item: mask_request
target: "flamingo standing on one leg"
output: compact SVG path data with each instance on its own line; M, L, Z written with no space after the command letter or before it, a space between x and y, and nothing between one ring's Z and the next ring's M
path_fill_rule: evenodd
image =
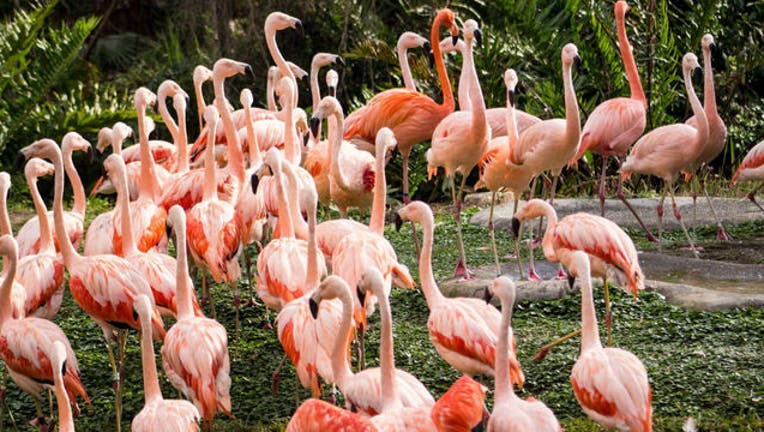
M731 183L733 186L739 181L747 181L764 180L764 140L755 146L748 152L731 179ZM764 212L764 208L755 199L755 194L764 184L763 182L748 193L747 197L760 209Z
M659 227L659 239L662 239L662 226L663 204L666 192L670 192L674 214L686 236L693 254L697 258L699 254L683 222L674 197L673 183L677 173L693 164L697 155L701 152L708 139L709 128L703 108L693 89L692 78L692 71L701 69L696 55L689 53L684 56L682 64L686 91L694 113L697 124L697 129L685 124L674 124L660 127L653 130L639 139L624 162L621 168L622 178L629 178L632 173L651 174L663 179L665 186L663 194L658 205Z
M153 308L152 302L146 295L138 295L135 300L133 306L141 321L141 350L143 373L145 405L133 419L131 426L132 432L153 432L159 430L171 432L194 432L198 431L197 421L200 417L199 412L193 404L186 400L168 400L163 398L157 374L151 324Z
M582 279L582 338L580 355L573 367L570 378L576 398L586 414L595 421L607 429L616 428L623 431L648 432L652 430L652 397L646 369L640 360L631 352L618 348L603 348L600 341L590 279L589 257L583 251L577 251L572 254L569 271Z
M454 214L457 224L457 234L459 249L459 257L454 275L467 279L471 278L471 273L467 266L461 227L461 195L468 175L481 159L491 138L490 130L485 115L485 104L473 61L473 41L482 44L482 35L475 20L466 20L464 30L466 46L465 61L468 77L466 81L470 88L469 94L471 105L471 111L460 111L450 114L440 122L433 133L431 148L426 152L428 179L437 173L438 167L443 166L450 183L454 207ZM460 188L456 190L454 179L458 171L462 177Z
M509 349L511 329L511 314L515 299L515 285L508 277L498 277L493 282L489 289L490 294L500 299L502 310L502 317L499 337L498 352L496 356L495 375L495 395L493 411L488 423L488 431L505 432L523 432L527 431L550 432L562 432L561 427L553 412L542 402L531 398L523 400L515 394L511 384L509 371L505 366L509 360L508 355L513 355Z
M445 8L438 11L431 29L430 40L443 94L443 104L438 104L429 97L421 93L406 89L391 89L378 94L363 107L347 116L344 126L344 139L352 140L355 136L367 142L374 142L377 132L383 127L391 128L398 142L398 147L403 159L403 202L409 202L408 169L408 161L413 145L431 139L436 126L449 114L454 111L455 102L439 45L439 34L441 25L450 29L452 38L457 39L459 30L455 23L455 16L451 10Z

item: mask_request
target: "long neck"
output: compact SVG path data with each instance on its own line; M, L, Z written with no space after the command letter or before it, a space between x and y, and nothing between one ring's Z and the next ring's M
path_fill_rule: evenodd
M566 119L566 140L571 145L577 145L579 140L581 129L578 105L572 80L572 64L563 65L563 78L565 99Z
M318 76L320 68L318 64L312 64L310 74L310 80L312 103L312 113L316 112L321 98L319 85L318 80ZM312 139L314 143L318 143L321 139L322 134L321 131L321 123L319 126L318 133Z
M308 226L307 249L307 261L306 292L314 290L319 285L320 281L318 251L315 232L316 220L316 205L310 205L307 209L308 215Z
M289 199L284 182L285 178L282 167L283 163L282 162L278 162L273 173L273 176L276 182L277 194L279 201L278 205L279 217L279 231L280 237L293 237L295 235L292 216L289 203Z
M122 153L122 148L123 140L121 140L117 133L113 133L111 139L111 144L113 149L113 153L119 155L123 154Z
M508 153L510 162L516 162L513 153L519 137L517 126L515 108L508 94L507 101L506 120Z
M202 131L204 126L203 118L203 114L206 104L204 100L203 89L203 85L204 81L202 81L195 85L195 90L197 109L197 113L199 126L199 130Z
M39 249L40 253L54 251L54 247L50 224L48 219L46 206L39 192L37 185L37 179L34 177L27 177L27 184L31 193L36 213L38 218L40 230L40 245ZM6 227L2 226L2 234L10 233L10 224L8 218L7 210L5 210L5 197L0 194L0 199L4 200L0 205L2 206L3 216L2 215L3 224L8 224L8 230L6 233Z
M464 57L464 63L469 75L467 75L469 94L471 105L473 132L476 136L484 136L487 130L486 111L484 99L480 85L475 67L473 50L474 40L469 38L466 42L467 47Z
M345 292L339 298L342 304L342 315L339 332L336 338L331 361L332 363L332 370L335 381L341 390L344 388L344 384L353 374L348 361L347 356L348 346L353 317L353 300L349 292Z
M170 114L166 104L166 100L167 96L165 92L161 92L157 95L158 99L158 110L161 117L172 137L174 143L178 143L179 134L179 130L178 126Z
M407 53L406 47L399 43L396 48L397 54L399 61L401 70L401 74L403 79L405 88L411 90L416 90L415 85L409 63Z
M145 402L147 405L155 401L162 399L162 395L158 380L152 336L152 325L149 318L148 322L141 322L141 353L143 369L144 388Z
M335 182L340 189L346 190L350 188L340 168L339 161L339 156L342 144L342 132L344 128L344 119L341 111L336 111L328 117L329 125L329 137L332 155L331 157L330 172L331 179Z
M243 184L245 173L242 150L237 131L232 119L231 114L226 105L225 94L223 84L224 79L216 75L213 78L213 85L215 97L214 103L220 114L222 121L227 142L228 162L227 169L229 169L238 180L239 184Z
M619 48L622 57L630 88L631 98L640 101L646 109L647 101L641 83L638 71L632 51L631 46L628 40L625 25L625 17L617 17L617 34L619 42Z
M710 47L704 45L703 49L704 65L704 103L703 101L704 108L707 118L711 118L713 116L718 116L716 99L715 96L715 90L711 60L711 56Z
M547 224L542 242L542 248L544 253L546 257L550 257L555 256L555 253L553 243L553 236L551 233L558 221L558 219L555 211L551 205L543 205L543 214L547 219Z
M3 256L3 269L4 277L0 285L0 330L6 321L12 314L11 291L16 273L17 257Z
M53 374L54 378L54 391L56 398L58 410L59 424L59 432L75 432L70 402L70 401L66 392L62 376L60 372L54 372Z
M203 200L213 200L217 199L217 188L215 163L214 148L216 125L208 124L208 142L205 148L204 170L204 175L205 181L203 187Z
M7 196L8 190L7 189L0 193L0 235L8 234L12 235L12 227L7 207ZM27 178L27 182L29 185L32 192L34 202L38 217L42 217L37 207L38 202L35 199L36 184L34 180ZM33 190L32 184L34 183L35 187ZM41 197L40 202L44 206ZM39 192L37 194L39 198Z
M386 184L385 163L386 143L376 142L375 169L375 180L373 194L373 199L369 224L370 230L380 235L384 233L386 198Z
M513 305L508 303L502 298L501 322L499 330L499 334L498 345L495 358L495 401L498 403L503 401L510 397L510 393L514 395L510 382L509 369L509 346L511 319Z
M185 109L178 112L179 130L178 138L175 142L177 147L178 155L178 160L176 170L177 173L184 173L189 171L188 148L188 137L186 119L186 113Z
M139 197L144 197L153 201L159 196L159 186L157 180L155 163L149 146L148 137L145 126L145 106L138 106L138 122L141 163L141 179L140 184Z
M177 271L176 275L177 283L177 298L178 320L190 318L194 315L192 303L192 286L189 284L190 280L188 272L188 264L186 242L185 224L182 226L176 226L176 255Z
M294 107L290 102L289 98L283 98L287 100L283 106L284 116L284 140L285 158L290 163L299 164L301 156L301 152L299 150L300 144L296 138L294 123L294 115L293 111Z
M65 228L64 219L63 201L64 183L64 172L62 162L61 153L57 152L51 152L51 161L55 167L54 178L54 200L53 204L54 222L55 233L59 243L60 249L65 266L71 271L72 267L80 258L73 246Z
M708 136L708 120L704 110L694 90L691 75L692 71L688 69L684 71L685 86L697 123L697 133L696 146L702 146L705 142Z
M432 252L434 228L432 219L423 219L421 223L423 233L422 248L419 259L420 279L425 297L429 308L431 309L437 304L444 300L444 296L440 291L435 281L432 266Z
M462 55L462 69L459 77L458 90L458 99L460 111L471 111L472 107L470 83L470 63L475 64L473 59L468 60L467 49L468 51L467 45L460 41L458 45L463 48L459 50ZM470 50L473 43L470 43Z
M449 111L453 111L455 107L455 103L453 94L440 48L439 41L440 26L442 22L442 19L436 18L431 29L431 44L438 74L443 94L443 99L442 106L448 107Z
M73 147L67 146L63 155L64 159L64 167L71 183L74 197L74 203L72 211L84 217L86 209L86 198L82 182L72 160L72 155Z
M245 105L246 124L248 141L249 165L251 167L258 167L262 161L262 156L260 152L259 145L255 131L251 115L251 107Z
M379 302L381 326L380 343L380 358L382 401L382 410L383 412L400 407L400 403L396 395L395 383L394 379L395 371L395 364L393 342L392 316L390 308L389 300L382 286L375 286L374 291Z
M584 352L590 349L602 347L600 339L592 291L591 277L588 264L583 269L579 269L579 277L581 281L582 303L582 347L581 351Z
M127 186L127 178L125 170L119 170L113 180L117 193L117 204L119 206L123 249L122 248L123 256L129 256L138 252L132 229L132 222L130 214L129 197L129 192Z
M296 86L296 79L294 74L281 53L277 45L276 38L276 30L267 25L264 30L267 47L282 76L289 77ZM292 98L293 106L297 106L297 92L293 93Z
M289 212L292 218L292 226L295 232L296 238L305 239L309 236L309 228L303 218L299 203L298 179L291 164L287 163L281 163L282 171L286 179L286 186L288 189L287 195L292 198L288 202L289 208Z
M274 94L274 80L268 78L266 86L266 98L269 111L276 112L278 111Z

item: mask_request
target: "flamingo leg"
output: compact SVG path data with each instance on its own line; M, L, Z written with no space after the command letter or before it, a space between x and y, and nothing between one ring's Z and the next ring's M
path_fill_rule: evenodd
M717 222L717 228L718 226L717 235L717 240L724 241L731 241L732 237L726 232L723 226L721 219L718 215L714 207L711 199L705 186L705 181L701 179L700 182L700 188L706 198L714 218Z
M666 182L661 198L656 209L659 225L659 251L662 251L662 242L663 222L663 218L664 210L663 206L668 186L668 183Z
M605 302L606 312L605 320L607 331L607 346L612 346L612 316L610 299L609 292L609 286L606 278L603 278L603 282Z
M466 262L466 255L464 247L460 215L461 213L461 203L460 199L462 190L466 181L466 176L462 176L460 187L457 192L454 181L455 173L449 177L454 205L454 217L456 221L457 229L457 237L459 249L459 258L455 269L454 276L460 276L463 280L468 280L472 278L472 273L468 268Z
M124 373L124 364L126 349L127 330L121 330L117 333L118 339L118 354L117 373L114 378L117 378L117 391L115 397L115 408L117 412L117 432L121 431L122 408Z
M278 393L280 378L280 371L283 366L285 362L287 357L286 352L283 356L276 369L272 372L271 377L272 378L271 389L272 394L275 395Z
M499 262L497 248L495 238L495 233L493 221L494 215L494 210L496 195L496 191L492 192L488 226L490 233L492 249L496 268L496 272L497 276L501 276L501 268Z
M763 207L756 201L755 197L755 193L764 186L764 182L762 182L762 183L751 191L747 196L748 199L752 201L756 206L764 212L764 207Z
M554 347L578 335L583 331L579 328L541 347L533 359L538 362L543 360L547 355L549 350Z
M540 281L541 279L538 275L535 270L534 259L534 233L531 227L530 239L528 244L529 248L529 263L528 280L533 281ZM536 183L538 177L535 177L532 183L530 191L529 200L533 199ZM521 223L520 231L518 237L518 242L522 237L522 229L525 227Z
M643 230L646 234L648 241L655 242L659 242L646 226L635 210L626 198L622 190L623 180L622 176L618 175L619 179L618 187L616 195L626 206L631 212L634 216Z
M698 175L694 175L690 183L691 193L692 198L693 202L693 221L692 225L694 228L698 226L697 217L697 199L698 193L696 184Z
M408 177L409 165L408 166L410 152L401 152L402 159L403 177L403 202L406 206L411 201L409 193ZM411 221L412 235L414 243L416 256L418 258L421 250L417 232L415 225L413 221Z
M515 255L517 260L518 268L518 277L522 278L524 273L522 264L521 260L521 256L519 247L522 236L522 222L518 232L518 237L514 241ZM514 202L513 216L517 212L519 201L519 199L516 194Z
M606 189L605 185L607 164L608 160L608 156L604 155L602 157L602 170L599 187L599 195L601 211L601 216L604 217L605 213L605 202L606 194L605 196Z
M674 215L677 220L682 228L682 229L688 240L690 248L696 258L700 258L698 251L685 226L682 220L681 215L675 201L674 191L672 186L669 189L671 197L673 210L674 210Z
M15 431L18 431L18 428L11 410L7 403L5 395L6 384L7 378L6 369L2 367L2 381L0 385L0 432L4 432L4 426L3 415L7 410L8 417L10 421L11 425Z

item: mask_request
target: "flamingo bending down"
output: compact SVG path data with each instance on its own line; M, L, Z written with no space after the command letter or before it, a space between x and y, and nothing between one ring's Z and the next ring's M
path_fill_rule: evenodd
M110 341L115 330L119 330L119 359L121 368L124 355L127 328L139 328L140 324L133 314L132 303L137 295L142 294L153 298L150 286L142 274L135 270L130 262L121 257L110 255L80 256L66 235L62 202L64 185L62 156L55 142L49 139L41 139L20 150L20 157L42 157L51 161L55 168L54 202L53 206L55 231L62 240L60 246L64 263L70 275L69 286L73 297L80 306L102 329L108 350L113 376L119 377L117 364L112 351ZM117 430L121 431L121 380L115 381ZM164 337L164 330L159 311L154 307L152 324L159 338Z
M131 426L132 432L151 432L159 430L171 432L187 432L198 431L197 421L200 417L197 408L187 400L167 400L163 398L157 374L151 324L153 308L152 302L146 295L138 295L135 300L133 307L138 315L142 325L141 338L141 350L144 384L145 405L133 419Z
M619 49L624 65L630 89L630 98L620 97L607 100L596 107L587 120L583 128L577 153L571 160L572 165L588 150L602 156L602 171L599 188L599 195L601 207L601 216L604 216L605 186L607 163L611 156L621 159L626 155L630 146L643 134L646 124L647 103L632 50L626 32L625 21L629 8L624 0L616 2L614 10L616 21ZM622 193L622 179L619 175L617 195L634 215L651 241L655 239Z
M413 145L431 139L436 126L450 113L454 111L455 103L439 44L439 33L441 24L450 29L452 38L457 39L459 30L455 23L455 16L451 10L445 8L438 11L432 25L430 39L443 95L443 104L438 104L429 97L421 93L406 89L391 89L378 94L363 107L349 115L344 124L344 139L350 140L356 137L367 142L373 142L380 128L387 127L392 130L398 142L398 147L403 159L403 202L409 202L408 169L408 161Z
M194 313L194 296L193 285L188 275L188 265L186 249L186 216L181 206L175 206L170 209L166 225L176 233L178 296L178 320L167 332L161 352L163 361L163 368L170 382L189 399L193 402L207 425L211 428L214 415L218 410L231 417L231 403L229 392L231 383L229 355L227 345L227 334L225 328L216 321Z
M662 239L662 228L663 202L667 192L670 192L675 217L682 227L694 256L699 258L699 254L683 222L675 201L673 183L676 175L680 170L689 168L701 152L708 139L709 127L703 108L694 91L692 81L692 71L701 69L696 55L689 53L684 56L682 64L686 91L694 113L697 124L697 128L684 124L675 124L663 126L653 130L639 139L624 162L621 168L622 178L629 178L632 173L650 174L661 178L664 182L665 187L657 209L659 220L659 240Z
M577 251L572 254L569 271L582 279L582 331L581 352L572 370L570 379L577 400L586 414L602 426L609 429L616 428L623 431L648 432L652 430L652 411L651 402L652 396L646 369L640 360L631 352L618 348L603 348L600 341L590 279L589 257L583 251Z
M731 179L731 183L733 186L739 181L747 181L764 180L764 140L755 146L748 152ZM747 197L758 207L764 212L764 208L755 199L755 194L764 184L763 182L748 193Z
M425 53L429 55L432 49L430 41L418 34L413 32L408 31L401 34L396 45L396 51L400 66L402 76L405 88L409 90L416 91L416 86L412 75L408 58L408 49L422 47L425 51Z
M505 366L508 361L509 348L511 329L511 317L516 291L514 283L508 277L497 277L490 287L490 293L500 299L502 310L502 318L499 336L499 348L496 356L495 375L495 395L493 411L488 423L488 431L505 432L522 432L527 431L550 432L562 432L561 427L553 412L542 402L532 398L522 399L515 394L510 381L509 372Z
M342 278L333 275L326 278L313 293L310 298L310 309L315 320L318 315L319 307L322 301L339 298L342 304L342 320L340 330L336 338L331 359L334 378L335 382L344 395L347 407L367 415L375 415L382 412L383 407L381 389L381 368L366 369L358 373L353 373L347 358L350 332L352 327L353 297L347 284ZM432 406L434 402L433 398L415 377L403 371L395 370L395 381L402 404L409 407L420 406Z
M478 299L461 297L455 298L447 298L440 292L433 275L431 258L432 254L434 222L432 212L428 205L420 201L414 201L398 211L397 227L404 220L415 221L423 227L423 245L419 260L420 281L430 312L427 325L431 341L442 358L456 369L467 375L478 375L493 376L495 371L496 353L501 315L495 308ZM510 357L509 366L512 380L522 388L524 377L514 354L515 346L514 339L510 345L513 353Z
M456 267L455 274L469 280L471 273L467 266L461 227L461 195L468 175L481 159L491 138L491 134L485 115L485 104L473 61L473 41L482 44L482 35L475 20L466 20L464 30L464 34L466 46L465 59L467 78L465 82L470 88L469 94L471 106L471 111L460 111L450 114L440 122L433 133L431 148L426 151L428 178L436 174L439 166L444 167L446 175L449 179L454 207L454 214L457 224L457 235L460 255ZM458 171L463 179L457 192L454 179Z
M66 362L67 358L66 346L61 341L54 341L52 351L49 355L53 377L53 391L56 397L58 410L59 424L58 432L74 432L74 426L69 398L65 388L64 377L68 369Z

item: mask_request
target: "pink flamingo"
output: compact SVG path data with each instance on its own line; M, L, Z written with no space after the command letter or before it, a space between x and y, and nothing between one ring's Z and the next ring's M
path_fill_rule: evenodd
M465 61L471 107L471 111L460 111L450 114L440 122L433 133L431 148L426 152L428 179L436 174L438 167L443 166L450 183L454 207L454 216L457 222L457 236L459 248L459 258L456 266L455 275L468 279L472 276L467 266L461 229L461 195L467 178L472 169L477 165L486 149L491 135L485 115L485 104L473 61L473 41L482 44L482 34L474 20L466 20L464 28L464 34L466 46ZM458 171L463 178L457 192L454 179Z
M571 263L571 254L575 251L584 251L590 256L592 275L603 279L603 285L605 289L606 321L608 332L608 346L612 340L612 319L607 279L614 279L636 298L640 290L644 290L644 276L639 263L636 249L631 239L618 225L607 219L586 213L576 213L565 217L558 221L554 208L542 200L535 199L530 201L517 212L512 220L512 234L517 238L520 222L540 217L546 217L548 221L542 244L545 256L551 262L559 262L570 269ZM548 349L573 336L580 332L576 331L545 346L539 354L537 360L543 359ZM572 286L574 279L568 275L569 284Z
M662 239L662 226L663 202L667 192L670 192L675 217L680 224L687 238L694 256L699 258L699 254L683 222L675 201L673 186L674 179L677 173L693 164L696 157L702 150L708 139L709 128L703 108L694 91L691 76L693 69L701 69L697 58L693 53L689 53L684 56L682 64L686 91L696 118L697 128L684 124L675 124L663 126L653 130L639 139L622 165L621 170L622 178L629 178L632 173L649 174L654 175L663 179L665 187L657 209L659 220L659 239Z
M531 431L548 432L562 432L561 427L553 412L542 402L532 398L522 399L515 394L510 381L509 370L505 366L509 360L509 355L513 355L509 349L510 335L512 334L511 323L512 310L515 300L515 285L508 277L498 277L493 281L489 291L491 295L500 298L502 314L495 368L495 395L493 411L488 423L488 431L513 432Z
M432 48L430 41L416 33L408 31L401 34L396 45L396 51L400 66L402 76L405 88L409 90L416 91L416 86L411 71L408 58L408 50L412 48L422 47L428 55Z
M287 432L378 432L376 428L369 418L342 408L319 399L311 398L302 403L292 416L285 430Z
M430 312L427 325L431 341L440 355L454 368L467 375L478 375L493 376L495 371L496 353L501 315L494 307L479 299L459 297L455 298L447 298L440 292L433 275L431 258L432 253L434 222L431 208L421 201L415 201L398 210L396 226L400 226L401 221L406 220L417 222L423 227L423 245L419 260L420 281ZM510 345L513 351L508 364L513 381L522 387L524 376L514 354L515 346L514 339Z
M739 181L747 181L764 180L764 140L752 148L747 154L732 177L731 184L734 185ZM764 184L763 182L746 195L753 203L763 211L764 209L755 199L755 194Z
M370 416L380 413L383 407L380 381L381 377L381 368L366 369L358 373L353 373L347 358L349 339L352 326L353 305L354 301L348 285L342 278L333 275L326 278L313 293L310 298L310 307L312 315L316 318L322 301L338 298L342 304L342 320L339 333L337 335L331 359L333 374L335 382L344 395L347 408L354 407L357 411ZM431 406L434 402L432 397L415 377L403 371L395 370L395 381L401 401L404 406Z
M170 382L189 399L194 403L206 424L211 426L214 415L218 410L231 417L231 403L229 391L231 385L229 356L227 346L227 334L225 328L219 323L200 314L195 314L193 286L188 275L188 263L186 249L186 216L181 206L175 206L170 209L167 221L167 226L176 232L178 295L178 320L167 332L162 349L163 367Z
M33 396L37 407L38 417L43 418L39 403L39 397L45 383L53 382L52 360L49 351L55 341L64 344L69 367L63 377L65 389L74 405L75 412L79 415L79 409L76 403L76 396L80 396L90 405L90 401L84 386L79 377L78 363L67 337L59 327L51 321L34 317L19 318L13 317L11 298L12 282L16 275L18 256L16 241L10 235L5 234L0 237L0 255L4 257L6 276L0 284L0 354L12 378L20 388Z
M177 432L187 432L198 431L197 421L200 417L197 408L191 403L185 400L167 400L163 398L157 374L154 349L152 338L152 314L154 307L150 299L144 295L138 295L135 300L133 307L138 315L141 323L141 352L143 371L145 404L143 408L133 419L131 426L132 432L151 432L159 430Z
M72 183L72 188L74 195L74 204L72 210L64 213L64 219L67 236L78 250L82 238L86 204L86 199L83 185L72 160L73 151L85 151L92 161L92 146L76 132L69 132L62 138L61 149L63 156L63 162L66 173ZM16 236L19 244L19 256L22 257L39 252L40 240L40 229L38 216L33 216L19 230ZM60 239L56 233L53 239L56 251L60 253ZM50 224L52 224L53 213L49 211L47 215Z
M64 263L70 275L69 286L73 297L80 306L102 329L108 350L113 376L118 376L118 369L110 343L114 330L118 331L120 368L124 358L126 334L122 329L141 327L132 310L132 304L135 297L140 294L152 296L151 288L141 273L135 270L130 262L118 256L110 255L80 256L66 235L62 202L64 185L62 156L55 142L49 139L41 139L20 150L20 157L42 157L51 161L55 168L54 202L53 206L55 230L59 238L63 240L60 245ZM117 431L121 430L121 381L117 380L115 384L116 401ZM158 336L164 337L164 328L158 311L155 307L153 315L153 325Z
M204 82L211 80L213 75L212 70L211 70L203 65L198 65L194 68L193 77L193 81L195 93L199 128L201 132L204 128L203 113L206 106L205 99L204 101L203 86Z
M102 154L108 146L112 147L113 153L122 155L122 145L125 139L133 136L133 130L129 126L122 122L116 122L112 128L106 127L100 129L98 135L98 141L95 149ZM140 163L138 161L128 164L128 183L131 201L137 199L140 185ZM91 198L97 194L111 194L115 193L113 185L106 179L102 176L96 182L90 193ZM87 234L86 236L86 249L87 247Z
M59 424L58 432L74 432L74 426L70 401L64 383L64 376L68 368L66 363L67 357L66 346L58 340L53 343L53 349L49 355L53 377L53 391L57 400Z
M643 134L646 124L647 103L629 41L626 34L625 19L630 7L621 0L616 3L614 10L616 21L619 49L624 65L630 89L630 97L620 97L607 100L596 107L587 120L583 128L577 153L571 160L571 165L582 157L585 152L589 150L602 156L602 171L599 188L599 194L601 209L601 216L604 216L605 186L607 163L610 157L623 158L627 153L630 146ZM622 193L622 178L619 179L617 195L634 215L651 241L655 239Z
M590 279L589 257L583 251L576 251L572 255L569 271L582 279L582 338L580 355L573 367L570 378L576 398L586 414L595 421L607 429L617 428L622 431L647 432L652 430L652 421L651 392L645 367L635 355L628 351L618 348L603 348L600 341Z
M405 89L391 89L378 94L363 107L349 115L344 124L344 139L349 140L357 137L367 142L373 142L379 129L386 126L393 131L398 141L398 147L403 159L403 202L409 202L408 171L408 160L413 145L431 139L436 126L449 114L454 111L455 102L439 46L439 33L441 24L449 29L454 40L458 37L459 30L455 23L455 17L452 11L446 8L438 11L432 25L430 39L443 94L443 104L438 104L429 97L421 93Z
M12 236L11 223L7 208L7 196L11 187L11 176L6 172L2 171L0 174L0 235L8 235ZM13 278L13 282L10 292L11 316L16 319L25 317L31 313L27 313L27 289L20 283L17 278ZM0 283L6 276L6 265L3 265L4 269L0 277Z

